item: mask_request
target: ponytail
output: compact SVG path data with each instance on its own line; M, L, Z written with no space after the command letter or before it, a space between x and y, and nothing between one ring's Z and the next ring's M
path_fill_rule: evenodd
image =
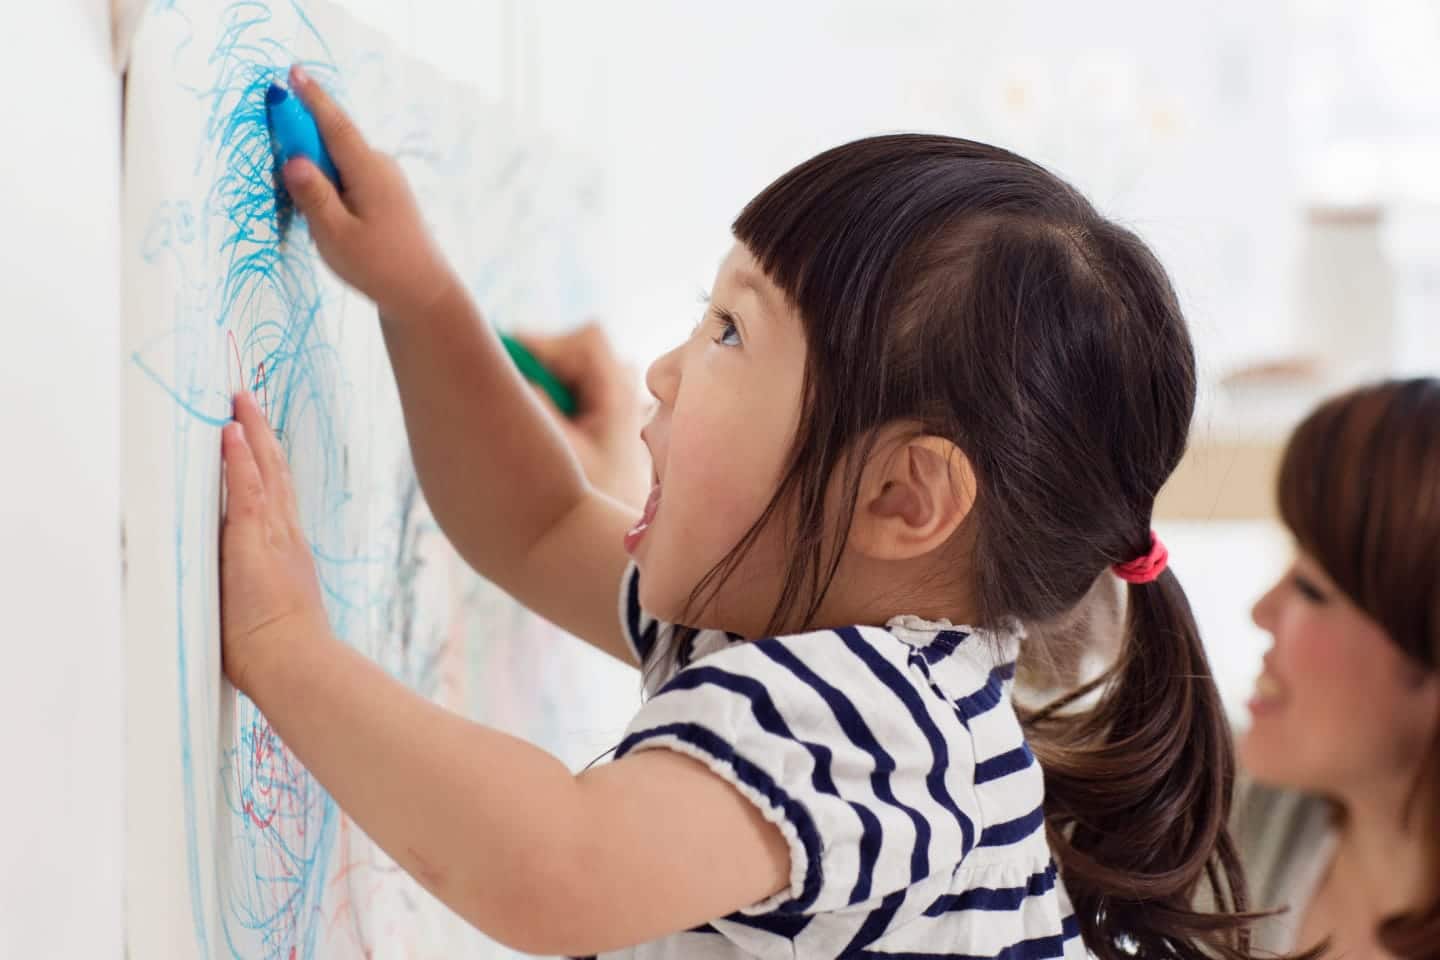
M1174 573L1166 570L1153 582L1129 586L1123 645L1112 668L1086 687L1022 718L1045 774L1047 830L1086 943L1100 960L1135 957L1222 958L1233 960L1249 957L1245 885L1235 846L1227 828L1235 776L1231 735L1187 599ZM1194 909L1201 882L1207 883L1216 913ZM1096 689L1104 690L1095 706L1078 712L1074 705Z

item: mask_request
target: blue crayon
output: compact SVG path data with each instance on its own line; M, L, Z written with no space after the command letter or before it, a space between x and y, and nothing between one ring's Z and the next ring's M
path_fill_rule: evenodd
M267 118L277 173L291 157L302 156L312 161L336 187L340 188L339 174L324 145L313 117L300 99L278 84L271 82L266 93Z

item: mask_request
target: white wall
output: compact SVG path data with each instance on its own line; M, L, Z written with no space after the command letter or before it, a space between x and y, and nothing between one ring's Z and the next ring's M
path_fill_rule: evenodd
M555 134L584 146L607 170L616 232L607 315L624 352L647 361L687 331L729 239L729 224L746 201L784 170L828 146L876 132L918 128L992 140L1048 163L1154 242L1180 286L1211 368L1288 342L1294 326L1288 300L1295 245L1294 155L1290 125L1288 19L1285 6L1227 0L1192 11L1133 0L1111 0L1079 7L1029 0L1001 5L933 0L795 0L785 3L744 0L709 5L642 0L597 4L565 0L409 0L345 0L347 6L436 64L513 107Z
M614 321L626 349L638 358L652 355L687 330L697 312L695 300L729 241L728 224L747 200L785 169L827 147L866 134L903 129L935 130L999 142L1051 165L1155 243L1181 289L1211 366L1284 342L1290 330L1285 297L1293 253L1291 174L1283 8L1269 4L1261 14L1234 0L1191 11L1128 0L1083 5L944 3L929 0L772 3L752 0L706 5L635 1L606 5L607 20L573 29L574 4L538 3L542 76L548 78L539 112L589 135L609 167L616 224ZM574 91L605 86L606 108L599 113Z
M7 133L0 165L0 291L5 335L0 364L0 644L6 656L0 679L0 726L6 743L0 785L0 957L112 958L121 956L122 695L118 411L119 329L119 84L110 60L109 10L105 0L55 0L25 17L24 26L0 32L0 129Z

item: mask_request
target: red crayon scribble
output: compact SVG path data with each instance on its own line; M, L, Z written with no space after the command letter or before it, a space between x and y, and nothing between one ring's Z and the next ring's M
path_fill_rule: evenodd
M244 812L256 827L262 830L268 830L273 822L276 812L272 809L265 818L261 818L255 813L253 805L249 800L245 800L243 806Z
M263 390L263 399L262 408L268 419L270 410L268 394L268 378L266 375L264 361L260 360L257 367L256 385Z
M269 727L258 727L254 732L254 766L257 773L257 789L268 801L270 790L270 777L258 775L264 766L274 760L274 742L273 733ZM251 801L247 798L243 805L244 812L248 815L255 826L263 830L269 829L277 813L272 802L267 813L263 818L257 814Z
M257 768L273 755L274 751L273 740L273 732L269 726L258 727L258 731L254 738L255 764Z

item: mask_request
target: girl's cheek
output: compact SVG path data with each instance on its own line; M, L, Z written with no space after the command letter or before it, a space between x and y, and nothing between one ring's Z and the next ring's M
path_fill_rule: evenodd
M780 458L756 421L763 422L763 417L749 418L722 408L694 412L682 421L677 417L672 429L670 447L672 460L686 471L687 486L698 494L705 505L736 508L768 495L774 488Z
M756 505L752 487L746 479L742 444L733 444L733 455L713 451L699 430L687 428L684 440L676 433L671 444L672 466L664 479L657 528L664 528L667 542L672 540L689 555L688 561L709 565L719 561L739 540L765 505L763 501Z

